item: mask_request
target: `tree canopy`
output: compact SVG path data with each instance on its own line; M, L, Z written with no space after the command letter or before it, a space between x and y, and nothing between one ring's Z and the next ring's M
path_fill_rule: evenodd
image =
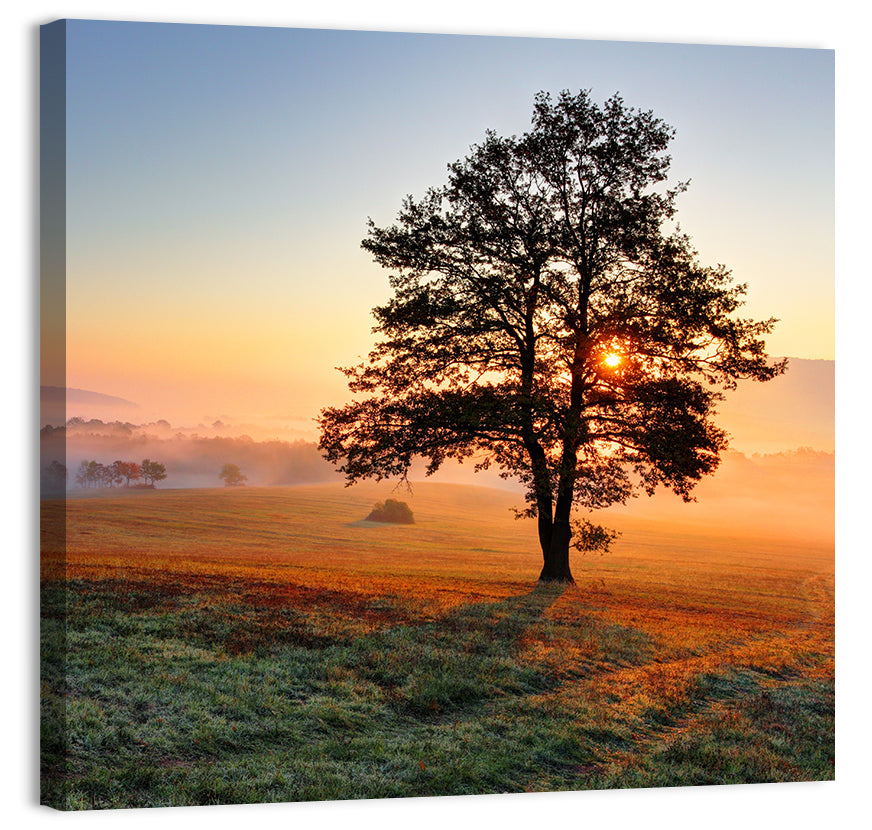
M421 198L406 197L395 224L380 228L371 219L362 245L390 274L393 298L373 310L377 343L364 363L343 370L356 399L342 407L323 409L320 418L322 452L344 472L349 483L367 477L406 476L415 457L424 457L430 474L448 459L471 460L481 469L493 465L527 485L527 515L536 516L544 565L539 579L572 581L569 559L574 509L593 510L626 501L638 488L650 494L661 484L688 501L699 478L716 470L727 437L713 422L717 400L742 377L766 382L786 366L767 359L764 338L776 320L755 321L738 316L746 290L724 266L705 267L675 221L676 201L686 183L667 184L673 130L650 112L629 108L618 94L599 105L584 92L536 95L531 129L521 136L501 137L490 130L465 158L449 165L447 185L432 188ZM586 522L578 536L607 546L609 533Z
M242 473L238 465L230 463L225 463L222 467L219 473L219 479L223 480L226 486L230 487L239 486L243 486L248 477Z
M167 475L166 468L162 463L152 461L148 459L144 459L140 466L140 475L148 483L154 485L159 481L166 479Z

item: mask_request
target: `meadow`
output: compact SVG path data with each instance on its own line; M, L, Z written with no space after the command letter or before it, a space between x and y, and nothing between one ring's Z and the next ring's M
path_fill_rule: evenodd
M690 522L621 513L609 520L623 535L607 556L574 556L575 586L535 586L540 564L532 521L512 518L519 497L504 490L422 482L410 494L373 484L119 492L42 502L42 801L63 809L81 809L819 780L834 779L833 537L744 527L740 519ZM393 526L363 521L375 502L387 496L409 501L416 524Z

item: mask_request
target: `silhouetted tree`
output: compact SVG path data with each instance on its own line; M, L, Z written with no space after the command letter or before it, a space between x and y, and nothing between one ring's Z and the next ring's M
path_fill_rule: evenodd
M479 469L491 464L527 485L527 515L536 516L543 562L540 580L573 581L569 561L573 508L596 509L623 502L638 488L650 493L663 484L688 501L699 478L716 470L727 437L712 421L720 389L731 388L739 377L765 381L784 371L784 363L770 364L763 339L776 321L758 322L736 316L747 287L733 282L727 268L701 266L688 238L670 227L683 185L665 186L671 158L665 152L675 132L651 113L628 108L617 94L599 107L586 92L562 93L554 100L543 92L536 97L531 131L505 139L492 132L463 159L449 166L448 183L417 200L407 197L394 226L379 228L371 221L363 247L389 272L394 297L373 311L379 340L365 363L343 370L357 399L343 407L322 410L320 449L352 482L367 477L406 476L415 457L426 457L430 474L447 459L472 459ZM588 541L599 544L608 540L587 530Z
M241 471L238 465L228 463L223 465L218 477L224 481L225 486L243 486L247 478Z

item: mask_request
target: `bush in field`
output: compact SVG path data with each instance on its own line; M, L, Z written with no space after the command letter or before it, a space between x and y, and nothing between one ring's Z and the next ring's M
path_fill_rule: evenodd
M414 523L413 513L407 504L393 499L388 499L384 502L377 502L366 519L368 521L402 524L410 524Z

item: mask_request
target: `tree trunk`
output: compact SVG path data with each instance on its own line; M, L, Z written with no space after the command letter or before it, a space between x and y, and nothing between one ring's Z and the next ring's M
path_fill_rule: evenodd
M569 562L569 545L570 535L568 526L564 530L555 526L552 536L552 543L551 547L544 557L544 564L539 578L539 582L552 582L575 583L571 572Z
M550 537L550 544L547 550L543 550L544 564L539 578L539 582L555 582L574 583L569 563L569 547L572 535L571 525L569 520L572 503L571 498L559 497L557 501Z
M548 553L552 544L553 518L552 514L553 506L551 487L545 453L533 436L531 427L525 436L525 444L531 458L536 500L537 525L539 541L543 556L547 561Z
M570 520L573 502L577 459L577 441L578 423L577 418L570 420L564 440L557 491L555 503L550 543L547 551L543 551L544 561L539 581L573 583L574 579L571 572L569 562L569 549L572 533ZM575 377L573 377L572 398L575 405L580 395Z

